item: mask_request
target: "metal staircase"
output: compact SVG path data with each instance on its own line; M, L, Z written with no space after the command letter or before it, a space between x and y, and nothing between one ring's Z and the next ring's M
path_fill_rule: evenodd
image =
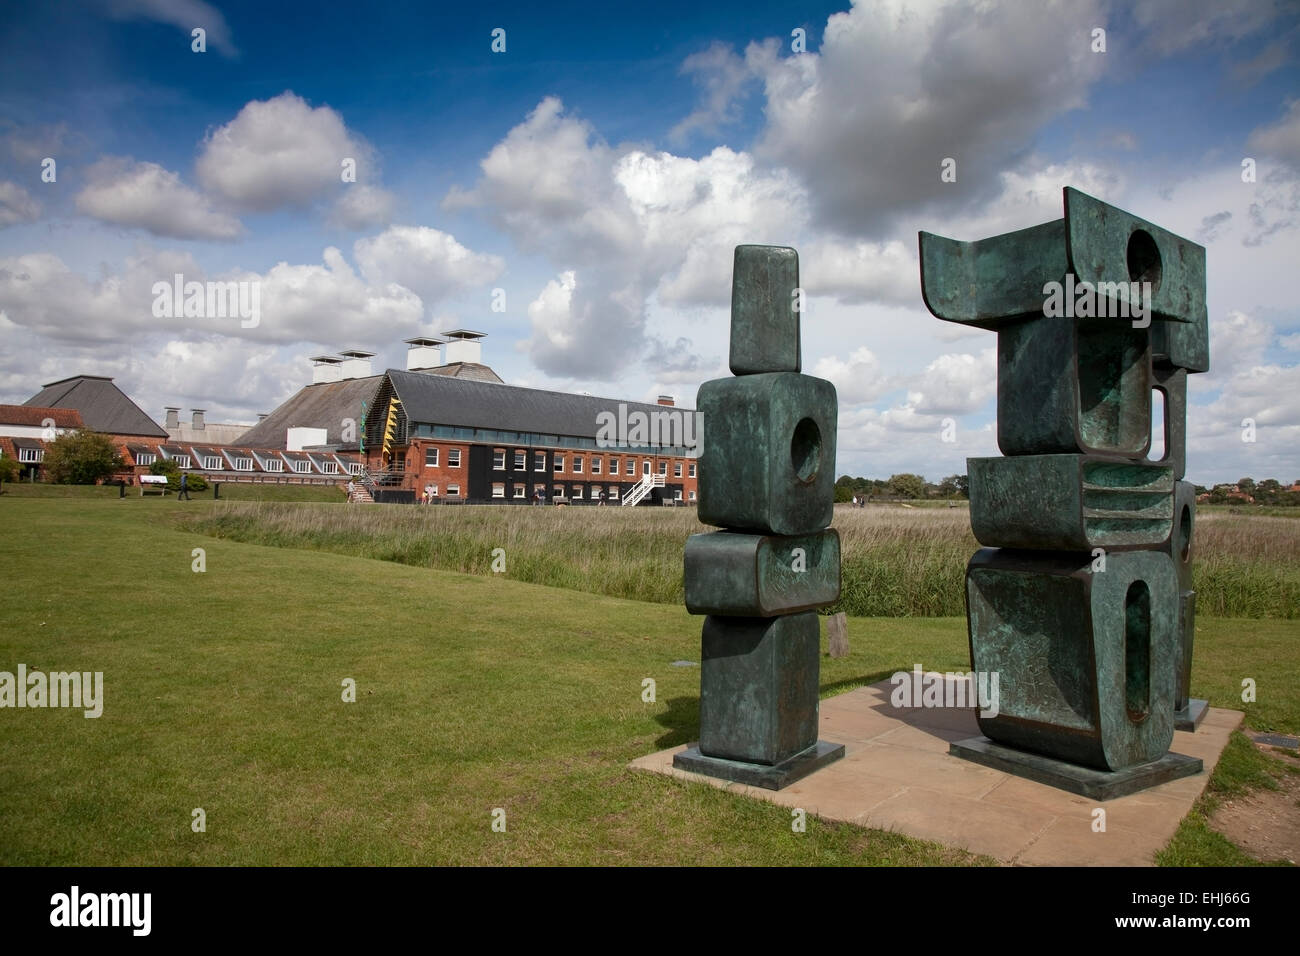
M655 487L663 488L666 483L666 476L658 474L646 475L624 495L621 501L621 506L625 507L638 505Z

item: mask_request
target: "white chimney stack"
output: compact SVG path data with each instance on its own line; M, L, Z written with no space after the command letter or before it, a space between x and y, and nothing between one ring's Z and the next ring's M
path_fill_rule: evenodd
M165 428L170 430L179 428L179 407L165 407Z
M434 368L442 364L441 353L442 340L435 338L419 337L404 340L410 347L407 352L406 367L407 371L413 371Z
M448 340L444 348L444 354L445 364L466 363L472 363L481 364L481 349L480 340L487 334L463 329L458 329L442 333Z
M342 378L341 365L343 360L335 356L322 355L311 358L314 363L312 384L336 382Z
M204 409L192 409L192 428L195 430L205 430Z
M368 377L372 374L370 358L377 353L356 349L352 349L339 352L343 359L341 366L341 379L351 379Z

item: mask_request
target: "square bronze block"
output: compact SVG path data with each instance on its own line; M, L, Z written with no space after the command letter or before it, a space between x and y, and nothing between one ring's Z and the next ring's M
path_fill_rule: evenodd
M1173 527L1174 482L1172 466L1136 462L1110 457L1065 454L968 459L971 528L979 543L988 547L1091 552L1093 548L1126 549L1161 546L1170 539Z
M685 602L689 613L729 616L767 617L823 607L838 599L840 591L840 539L837 531L830 529L807 535L767 536L725 531L691 535L686 542L684 564Z
M706 381L698 392L697 406L703 415L704 437L699 470L699 519L704 523L731 529L780 534L806 534L825 528L832 522L837 429L837 400L834 386L825 380L796 373L765 373Z
M981 733L1006 745L1105 770L1118 770L1159 759L1172 743L1179 604L1176 574L1169 556L1159 551L1131 551L1108 554L1105 571L1093 571L1090 555L984 549L975 554L968 565L966 583L971 654L975 672L1000 675L995 716L978 716Z
M769 618L706 617L702 630L702 646L699 750L704 756L773 766L808 749L817 743L819 687L819 619L813 612Z
M768 372L797 372L801 371L800 313L795 310L795 291L799 286L799 268L797 251L788 247L753 245L740 245L735 248L732 283L729 367L734 375L744 375Z

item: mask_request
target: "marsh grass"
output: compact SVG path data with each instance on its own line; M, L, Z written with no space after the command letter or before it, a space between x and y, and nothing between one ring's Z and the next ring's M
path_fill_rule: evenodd
M328 505L234 501L216 502L188 513L184 523L192 530L234 541L332 552L463 573L492 574L493 550L504 548L507 574L515 580L649 602L676 604L682 601L682 549L689 534L715 530L699 523L693 509L497 506L429 507ZM963 581L966 562L978 548L966 509L909 509L880 506L863 509L839 508L834 519L843 545L842 598L827 610L872 617L965 616ZM1300 522L1269 516L1211 513L1198 519L1195 540L1197 612L1215 617L1300 618Z

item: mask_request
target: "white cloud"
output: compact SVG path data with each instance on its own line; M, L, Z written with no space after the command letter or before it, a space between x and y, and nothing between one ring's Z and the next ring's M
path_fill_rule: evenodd
M11 181L0 181L0 229L23 223L36 221L40 217L41 205L25 189Z
M1289 103L1286 114L1274 123L1258 128L1252 132L1248 140L1247 148L1284 161L1300 168L1300 98Z
M996 394L997 380L996 349L991 347L983 350L977 355L966 353L941 355L927 366L909 397L910 402L918 413L932 415L964 415L978 410Z
M248 102L230 122L208 133L195 167L200 184L247 209L264 211L286 206L305 206L322 196L348 185L342 181L344 159L356 160L358 183L367 182L376 159L370 146L348 130L341 116L328 106L312 107L303 99L288 90L269 100Z
M157 236L187 239L211 239L226 240L238 237L243 231L238 219L215 211L206 197L182 183L178 174L151 162L135 162L128 158L108 157L94 164L86 173L88 183L75 198L78 211L97 219L117 225L143 229Z
M776 40L747 47L746 62L764 80L767 122L758 152L788 167L809 187L820 222L849 235L881 235L901 212L935 201L975 203L992 198L1000 188L998 173L1015 165L1045 121L1084 104L1087 88L1103 69L1105 57L1092 53L1080 37L1104 18L1101 3L985 3L974 9L959 2L909 3L872 1L829 17L819 52L782 56ZM942 183L939 170L945 157L957 160L957 183Z
M845 360L835 356L827 356L818 360L811 370L813 376L827 380L835 385L841 408L874 401L894 387L893 377L884 374L879 360L869 348L863 346L854 350Z
M474 252L461 244L451 235L432 228L420 226L393 226L376 236L357 240L354 244L354 257L366 280L376 286L396 284L415 291L424 299L432 301L494 280L504 271L504 261L498 256Z
M695 129L707 133L716 133L720 126L739 120L739 105L737 99L746 83L752 78L752 73L744 61L728 45L716 42L705 50L687 57L683 63L680 72L694 77L697 85L703 89L703 104L672 128L669 135L674 142L681 142Z
M397 198L389 191L365 184L357 183L348 186L335 204L330 219L334 223L356 231L387 224L391 221Z
M207 46L229 56L235 56L238 52L233 44L229 27L220 11L202 0L105 0L106 13L117 19L147 19L178 27L188 38L194 28L204 28ZM187 39L186 48L190 45Z

